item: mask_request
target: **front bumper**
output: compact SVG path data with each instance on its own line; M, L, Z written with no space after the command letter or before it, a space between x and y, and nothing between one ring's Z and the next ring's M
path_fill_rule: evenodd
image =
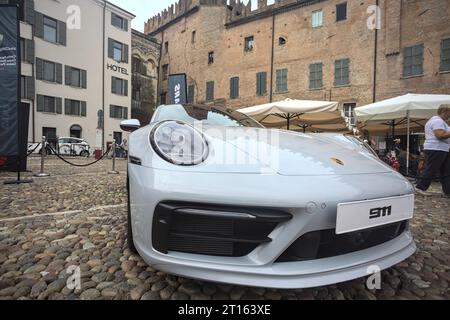
M276 262L279 258L299 237L313 231L334 229L336 225L336 208L338 203L405 195L413 192L411 185L404 179L395 173L361 176L290 177L277 175L176 172L152 169L130 164L129 172L130 178L131 212L134 242L142 258L149 264L162 271L192 278L243 285L277 288L306 288L342 282L368 275L368 268L375 265L381 270L391 267L412 255L416 249L412 236L407 230L393 240L374 247L351 253L317 260L294 262ZM292 216L291 220L279 224L270 234L271 242L262 244L245 256L237 257L228 257L170 251L163 253L155 249L152 238L153 222L153 214L158 204L167 201L175 201L225 205L266 207L289 212Z

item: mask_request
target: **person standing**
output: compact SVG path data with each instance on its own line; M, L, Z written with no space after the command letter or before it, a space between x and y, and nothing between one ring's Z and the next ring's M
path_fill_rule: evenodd
M438 115L430 119L425 126L425 138L424 151L427 157L426 166L422 176L418 180L417 189L417 193L424 195L429 195L426 191L428 190L434 178L439 175L441 180L443 191L446 196L450 197L450 126L446 123L450 118L450 104L440 106L438 110Z

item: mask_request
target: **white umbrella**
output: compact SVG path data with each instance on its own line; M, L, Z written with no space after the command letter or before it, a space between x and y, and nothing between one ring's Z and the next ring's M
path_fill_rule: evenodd
M247 115L269 126L282 126L281 119L286 120L288 130L292 120L301 116L301 122L309 124L310 123L318 124L325 123L335 123L338 121L344 121L340 115L338 102L322 101L300 100L286 99L281 101L255 106L238 110L238 111Z
M355 115L358 121L362 122L365 126L369 123L373 123L385 121L391 121L394 126L397 120L403 121L402 120L406 119L407 125L407 175L409 172L410 138L411 119L420 120L427 119L435 115L438 108L443 104L450 104L450 95L418 94L407 94L407 95L396 97L361 107L355 109Z

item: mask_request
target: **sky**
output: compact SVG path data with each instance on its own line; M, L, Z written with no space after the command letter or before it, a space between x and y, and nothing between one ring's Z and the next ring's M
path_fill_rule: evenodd
M150 18L156 15L179 0L107 0L110 2L134 14L137 17L133 20L132 27L135 29L142 32L144 31L144 23ZM252 0L252 7L255 8L257 0Z

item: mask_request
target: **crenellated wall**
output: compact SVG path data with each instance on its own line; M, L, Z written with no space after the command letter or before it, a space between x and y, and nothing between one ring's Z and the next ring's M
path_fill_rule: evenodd
M268 0L258 0L257 8L252 8L251 0L180 0L178 2L172 5L157 15L151 18L145 23L144 32L146 34L152 33L177 19L189 13L197 7L202 6L220 6L228 8L227 22L234 22L247 17L258 14L294 3L305 2L311 2L311 0L275 0L273 4L268 5Z

